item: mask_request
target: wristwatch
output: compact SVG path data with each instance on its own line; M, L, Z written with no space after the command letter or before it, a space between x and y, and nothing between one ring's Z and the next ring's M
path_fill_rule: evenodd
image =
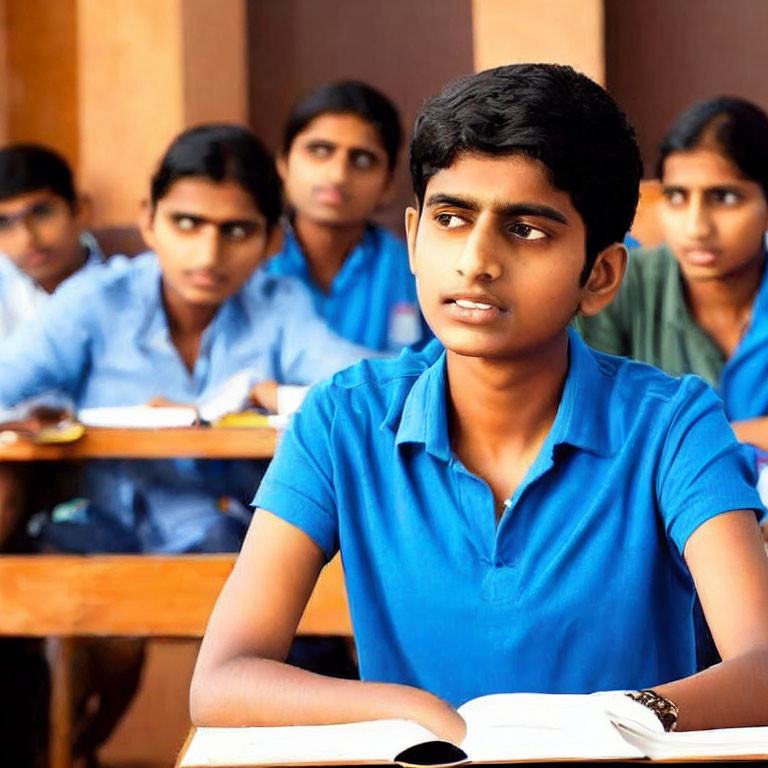
M637 691L630 691L626 692L626 696L648 708L657 716L663 727L666 732L674 731L677 727L678 715L678 708L673 702L651 689L645 689Z

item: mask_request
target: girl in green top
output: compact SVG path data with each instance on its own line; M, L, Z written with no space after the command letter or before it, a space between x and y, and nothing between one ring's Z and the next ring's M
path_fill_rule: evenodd
M656 171L664 191L659 213L666 245L653 249L639 249L631 253L622 288L613 303L596 317L577 317L576 324L589 344L598 349L651 363L674 375L696 373L709 381L719 392L738 438L768 451L768 278L766 274L765 232L768 227L768 117L760 108L742 99L723 97L696 103L678 117L662 143Z

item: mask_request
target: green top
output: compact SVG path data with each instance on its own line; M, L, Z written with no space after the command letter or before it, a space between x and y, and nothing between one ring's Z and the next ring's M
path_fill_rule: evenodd
M726 361L725 355L708 334L699 327L692 317L686 304L684 283L676 260L666 245L651 249L632 249L625 276L617 295L609 306L597 315L588 317L580 316L574 319L574 324L588 344L594 348L611 354L625 356L651 364L674 376L692 373L696 374L718 387Z

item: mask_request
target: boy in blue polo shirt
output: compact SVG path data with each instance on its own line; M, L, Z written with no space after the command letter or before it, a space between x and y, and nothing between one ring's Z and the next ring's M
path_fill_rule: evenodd
M288 275L301 280L312 294L316 310L335 332L354 342L383 352L394 352L423 339L428 332L421 315L404 243L384 229L369 222L376 208L391 196L394 170L402 134L397 108L387 97L364 83L347 81L320 86L294 105L284 130L282 150L278 163L290 209L290 220L285 222L283 248L268 262L267 269L273 274Z
M420 352L406 351L397 360L362 363L317 388L303 406L256 496L257 510L236 567L217 604L200 653L191 693L192 718L197 724L226 725L339 722L397 717L415 720L442 736L458 740L466 727L453 707L477 695L509 691L574 692L625 688L659 714L677 712L677 728L690 729L768 723L768 567L754 515L760 503L718 397L698 378L673 379L652 367L591 351L567 325L576 311L593 314L610 302L620 283L627 255L621 241L634 213L642 163L625 116L602 88L567 67L540 64L502 67L459 80L426 104L416 122L410 152L417 207L407 211L408 248L423 311L437 339ZM362 681L339 681L308 674L281 663L319 570L338 549L344 564ZM724 661L697 675L692 607L697 591Z

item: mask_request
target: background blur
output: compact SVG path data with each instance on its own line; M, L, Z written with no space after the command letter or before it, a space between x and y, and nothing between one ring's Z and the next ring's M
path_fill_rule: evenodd
M35 139L55 146L74 164L82 187L94 196L96 227L132 224L152 166L171 137L187 126L209 120L247 121L274 150L279 146L280 127L291 102L314 85L331 79L358 77L386 91L400 106L407 126L424 98L456 75L502 63L530 60L572 63L609 87L636 125L649 174L656 145L670 119L693 99L728 91L768 106L765 43L768 3L761 0L23 0L0 1L0 142ZM400 230L402 208L410 192L401 167L399 195L381 219Z
M247 122L273 149L278 150L282 123L293 99L323 81L358 77L385 91L400 106L407 129L424 98L457 75L513 61L554 61L572 64L607 86L628 113L637 130L649 176L653 170L655 148L671 119L692 100L722 93L743 96L768 108L766 37L768 4L765 0L0 0L0 142L35 141L54 146L73 163L81 189L93 197L95 227L132 226L155 162L171 138L189 125L212 120ZM153 642L143 690L104 756L113 765L169 765L186 729L187 691L195 644ZM379 218L400 233L403 207L411 197L402 162L397 197Z

